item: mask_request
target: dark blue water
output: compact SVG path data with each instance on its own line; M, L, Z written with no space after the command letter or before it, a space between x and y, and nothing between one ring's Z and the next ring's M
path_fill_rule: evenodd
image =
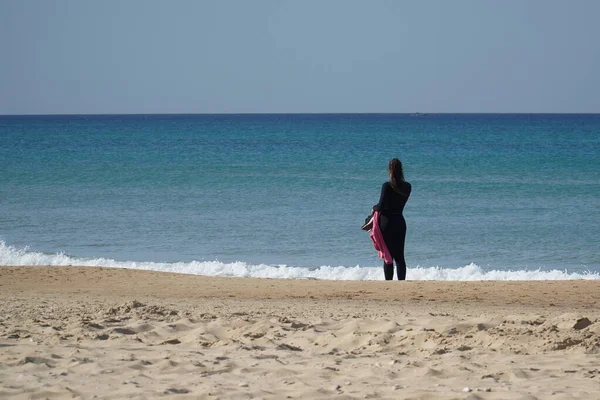
M0 263L21 263L26 256L43 263L52 262L42 256L64 252L75 264L83 259L107 259L125 262L155 262L155 269L172 269L217 268L213 274L231 274L232 270L261 266L286 265L290 267L376 267L380 265L367 234L358 228L378 198L390 158L401 157L414 191L405 211L408 227L406 256L409 269L418 267L443 279L447 273L475 263L478 274L493 270L504 271L566 270L570 273L600 272L600 115L467 115L326 114L309 115L0 116L0 238L3 242ZM331 276L348 273L348 268L341 268ZM357 279L368 278L353 270Z

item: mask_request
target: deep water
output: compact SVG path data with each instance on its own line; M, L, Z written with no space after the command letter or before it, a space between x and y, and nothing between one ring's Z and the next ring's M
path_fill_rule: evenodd
M411 279L523 279L528 278L562 279L600 270L600 115L493 115L319 114L315 115L155 115L101 116L0 116L0 241L0 264L53 263L107 265L122 262L124 266L218 275L302 277L313 276L332 279L381 279L380 262L361 223L377 200L389 158L400 157L414 190L405 210L408 228L406 255Z

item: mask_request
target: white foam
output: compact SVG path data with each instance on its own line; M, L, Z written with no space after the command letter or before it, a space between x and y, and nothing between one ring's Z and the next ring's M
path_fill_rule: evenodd
M369 267L321 266L317 268L309 268L280 265L280 266L263 264L253 265L242 262L224 263L217 261L202 262L198 261L171 263L120 261L102 258L90 259L71 257L62 253L46 254L30 251L26 248L15 248L0 241L0 266L31 266L35 265L62 266L75 265L79 266L124 268L212 276L299 279L352 280L383 280L382 267ZM593 280L600 279L600 274L588 272L582 274L556 270L485 270L473 263L460 268L424 267L408 267L407 279L414 280L476 281L483 280L563 280L584 279Z

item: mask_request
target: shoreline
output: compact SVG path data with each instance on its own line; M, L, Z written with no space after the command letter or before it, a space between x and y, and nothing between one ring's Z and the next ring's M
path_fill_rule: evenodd
M150 271L97 267L5 267L0 267L0 397L18 399L41 398L152 398L203 399L298 398L385 399L408 398L447 399L564 399L600 397L600 310L600 281L488 281L466 282L432 281L341 281L210 277Z
M482 307L519 307L543 309L560 308L575 310L600 309L600 280L553 280L513 281L366 281L303 279L217 277L145 270L105 267L59 266L0 266L0 284L3 292L11 291L43 293L51 292L66 293L82 293L98 295L196 299L207 298L325 300L400 301L409 304L443 304Z

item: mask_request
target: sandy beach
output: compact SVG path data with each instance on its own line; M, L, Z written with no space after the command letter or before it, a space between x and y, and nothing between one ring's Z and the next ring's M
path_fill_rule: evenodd
M127 398L234 399L545 399L600 399L600 281L556 281L416 282L288 280L240 278L218 278L109 268L107 267L0 267L0 399Z

